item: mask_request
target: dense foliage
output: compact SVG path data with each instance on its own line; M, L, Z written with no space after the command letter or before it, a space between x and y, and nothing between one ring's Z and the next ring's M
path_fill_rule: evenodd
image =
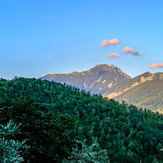
M149 163L153 161L163 161L163 116L157 113L154 113L148 110L143 110L131 105L130 106L125 103L120 104L114 100L108 100L98 95L92 95L83 91L79 91L79 89L53 82L31 79L19 78L10 81L2 80L0 82L0 108L2 108L0 114L0 123L6 123L9 119L13 119L17 123L22 123L21 127L22 133L16 137L21 140L28 139L27 143L31 146L30 151L30 155L25 156L26 159L31 159L36 160L40 158L50 162L56 161L59 162L64 158L68 158L71 152L75 139L82 140L87 139L86 143L90 145L92 141L92 137L97 137L100 147L107 150L110 162L135 163L142 161L144 163Z
M10 121L6 124L8 125L0 125L0 162L6 163L13 162L19 163L24 161L23 156L22 158L23 153L22 149L24 149L24 152L28 152L27 151L29 147L25 144L26 142L26 140L20 142L17 140L15 140L11 139L11 135L12 137L17 131L18 133L19 125L14 125L16 124L12 121Z
M66 115L56 115L51 112L45 114L40 111L34 103L32 99L28 97L23 98L14 98L11 100L7 100L1 101L1 105L4 107L0 113L0 123L4 124L10 119L14 120L17 125L21 122L20 130L22 131L14 135L10 138L21 141L25 139L27 140L26 142L31 148L23 156L25 160L29 160L31 162L62 162L62 158L67 158L72 149L73 144L75 141L75 137L74 128L75 122L70 116Z

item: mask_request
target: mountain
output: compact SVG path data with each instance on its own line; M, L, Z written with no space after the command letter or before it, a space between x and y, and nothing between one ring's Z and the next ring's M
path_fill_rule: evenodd
M128 102L126 103L132 104L143 107L144 108L148 108L154 110L156 110L163 113L163 73L158 73L152 74L148 72L132 79L132 82L131 80L123 91L122 89L122 93L114 98L121 101L122 100L124 100ZM116 91L118 91L117 89Z
M43 77L41 77L42 80L46 80L53 81L60 83L66 83L67 85L71 85L75 87L79 88L83 90L90 91L91 93L100 94L108 98L113 98L117 100L122 101L122 100L127 101L127 103L136 105L141 107L159 111L159 112L163 112L163 98L162 100L163 94L163 73L157 73L153 74L149 72L146 72L134 78L132 78L128 75L124 73L121 69L116 67L113 65L108 66L107 64L102 64L94 67L87 71L79 72L74 72L67 74L50 74L46 75Z
M115 87L124 83L131 80L131 77L121 71L122 70L118 68L113 65L109 66L106 64L101 64L103 65L98 65L94 67L87 71L79 72L74 72L67 74L50 74L46 75L43 77L40 78L44 80L54 81L60 83L66 83L67 85L71 85L79 88L82 90L86 90L91 92L92 93L101 94L103 95L108 94L113 92Z

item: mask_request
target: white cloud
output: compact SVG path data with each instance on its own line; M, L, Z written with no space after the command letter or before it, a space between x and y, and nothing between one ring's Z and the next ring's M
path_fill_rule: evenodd
M115 45L118 44L116 45L120 44L120 41L117 39L113 39L111 40L103 40L101 44L101 46L106 46Z
M134 50L130 47L125 47L121 53L129 53L133 55L138 56L142 55L143 54Z
M116 53L109 53L108 56L110 58L115 58L120 56Z
M163 63L154 63L150 65L149 68L163 68Z

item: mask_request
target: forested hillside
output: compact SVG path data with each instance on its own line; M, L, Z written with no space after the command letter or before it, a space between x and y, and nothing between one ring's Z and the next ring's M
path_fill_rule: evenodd
M120 100L125 99L127 103L134 104L138 106L142 106L143 108L147 108L152 110L154 111L158 111L163 114L163 80L155 80L151 82L149 81L147 81L137 86L136 86L130 90L123 93L119 96L115 97L115 99Z
M134 163L143 162L141 163L163 162L163 115L139 108L139 109L135 106L124 103L119 103L114 100L108 100L99 95L92 95L88 92L83 91L79 91L79 89L53 82L45 81L38 79L31 79L20 78L9 81L0 79L0 123L4 125L11 120L17 125L21 124L19 128L19 132L14 135L6 138L21 141L26 139L26 143L29 147L29 150L22 149L22 156L26 163L28 159L31 162L61 162L65 160L70 163L76 156L73 155L73 149L76 145L76 140L82 141L85 139L88 146L92 144L93 138L96 138L100 145L96 150L106 149L109 160L108 159L101 161L102 158L92 156L91 160L95 159L100 162L123 163ZM79 150L82 150L82 146L79 142ZM77 158L79 160L84 158ZM84 162L91 162L90 160Z

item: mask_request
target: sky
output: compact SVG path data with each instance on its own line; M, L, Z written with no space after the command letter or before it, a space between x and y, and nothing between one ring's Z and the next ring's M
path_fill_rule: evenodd
M163 20L162 22L163 12L162 8L163 4L163 0L137 0L133 1L129 0L83 0L79 1L75 0L4 0L0 2L0 78L12 79L15 76L31 78L38 78L44 76L45 74L62 73L69 73L75 71L81 72L89 69L99 64L113 64L132 77L134 77L148 71L152 73L163 72Z

